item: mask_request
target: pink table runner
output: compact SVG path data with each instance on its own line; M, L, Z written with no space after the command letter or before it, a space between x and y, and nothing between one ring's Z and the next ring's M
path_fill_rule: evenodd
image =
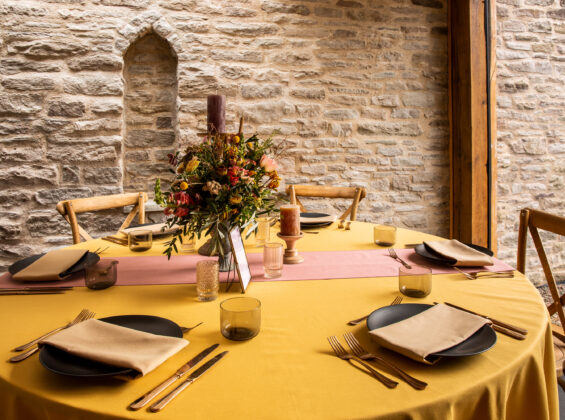
M281 281L384 277L397 276L400 264L389 256L387 250L374 250L301 252L305 259L304 264L284 265L282 277L275 279L266 279L263 275L262 258L262 253L249 253L248 259L253 281ZM121 257L111 258L119 261L117 285L156 285L196 283L196 262L210 258L197 255L176 255L169 260L164 256L149 256ZM14 282L8 272L0 277L0 288L18 287L59 286L84 286L84 277L82 273L75 274L68 280L57 282ZM398 249L396 251L400 257L413 264L429 266L435 274L458 273L454 269L433 263L417 254L411 249ZM495 271L514 269L500 260L494 259L494 265L479 269ZM221 273L221 281L227 281L227 273ZM463 270L470 272L479 270L474 267Z

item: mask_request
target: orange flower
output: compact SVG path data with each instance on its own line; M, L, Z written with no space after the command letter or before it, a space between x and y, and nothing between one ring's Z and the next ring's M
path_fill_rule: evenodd
M180 184L180 189L182 190L186 190L188 187L188 183L184 181L183 180Z
M230 196L229 202L230 200L230 204L236 205L241 203L242 201L242 196L240 195L235 195L231 197Z

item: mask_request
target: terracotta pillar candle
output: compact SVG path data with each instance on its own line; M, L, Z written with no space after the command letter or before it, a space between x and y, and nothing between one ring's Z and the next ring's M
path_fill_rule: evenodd
M226 99L224 95L209 95L207 98L207 128L208 132L219 133L225 133L225 99Z
M281 227L280 231L281 235L286 236L300 236L300 207L297 205L284 205L280 207L280 219Z

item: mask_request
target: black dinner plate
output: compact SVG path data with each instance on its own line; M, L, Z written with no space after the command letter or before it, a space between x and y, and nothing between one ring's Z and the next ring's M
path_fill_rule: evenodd
M87 267L95 265L100 259L99 255L95 253L91 252L87 252L83 257L72 266L64 272L60 274L62 278L85 269ZM13 275L24 269L43 256L46 253L41 253L43 254L39 254L27 257L12 264L8 269L9 273Z
M485 325L474 334L466 340L459 344L448 349L429 355L433 357L459 357L475 355L486 351L495 345L497 338L496 333L489 325ZM416 315L433 306L428 304L397 304L399 305L386 306L378 309L371 313L368 318L366 323L369 331L395 323Z
M448 264L452 265L456 263L456 260L444 257L436 253L425 246L425 244L419 244L414 248L416 253L421 256L425 258L436 262ZM474 244L467 243L464 244L478 251L490 256L494 255L490 249Z
M40 363L49 370L55 373L68 376L79 377L100 377L120 375L129 375L134 373L133 369L118 367L94 361L73 355L52 346L46 345L41 348L39 356ZM154 334L172 337L182 338L183 334L181 328L175 323L167 319L155 316L145 315L123 315L103 318L99 319L102 321L136 330Z
M315 228L327 226L331 225L334 221L329 221L319 222L314 220L310 221L306 221L302 219L317 219L323 217L327 217L331 215L324 213L309 213L303 212L305 213L300 213L301 220L300 224L301 228Z

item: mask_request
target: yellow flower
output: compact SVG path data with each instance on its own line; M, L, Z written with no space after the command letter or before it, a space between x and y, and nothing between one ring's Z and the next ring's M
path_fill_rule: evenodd
M188 163L186 166L186 172L192 172L199 166L200 162L197 157L193 157Z
M177 173L181 173L183 172L185 167L184 163L180 163L180 164L177 168Z
M242 199L242 196L240 195L237 195L230 197L229 202L230 200L230 204L236 205L241 203Z
M180 184L180 189L182 190L186 190L188 187L188 183L184 181L183 180Z
M235 144L239 144L240 140L240 137L236 135L236 136L233 137L233 141Z

